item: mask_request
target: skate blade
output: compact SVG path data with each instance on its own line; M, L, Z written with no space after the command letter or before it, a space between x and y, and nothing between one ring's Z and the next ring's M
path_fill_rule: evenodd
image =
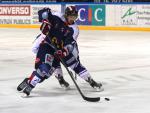
M28 98L30 96L24 93L20 96L23 98Z
M66 90L70 90L72 88L68 87L63 88Z
M104 91L104 88L103 87L97 88L99 87L95 87L93 88L97 91L95 92L100 92Z
M63 85L60 86L65 90L70 90L72 88L68 87L70 86L66 87Z

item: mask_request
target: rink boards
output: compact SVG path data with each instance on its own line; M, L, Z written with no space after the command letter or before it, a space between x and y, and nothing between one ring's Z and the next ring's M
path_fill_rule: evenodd
M39 28L40 24L38 21L38 18L37 11L44 7L49 7L54 11L64 12L63 11L64 7L68 6L69 5L76 5L77 8L79 12L78 14L79 16L77 20L77 23L82 30L124 30L145 31L150 31L150 5L148 4L66 4L58 4L55 3L51 4L0 4L0 27L4 27L23 28Z

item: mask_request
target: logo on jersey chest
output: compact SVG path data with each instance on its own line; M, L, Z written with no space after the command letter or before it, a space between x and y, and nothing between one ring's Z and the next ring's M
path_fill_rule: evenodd
M59 40L55 37L54 36L51 40L52 44L56 46L56 47L60 49L63 48L64 44L63 40Z

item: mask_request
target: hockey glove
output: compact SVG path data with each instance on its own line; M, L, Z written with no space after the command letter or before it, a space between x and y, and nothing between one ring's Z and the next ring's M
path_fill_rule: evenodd
M51 9L49 8L44 8L38 11L39 21L40 22L42 22L43 19L47 19L50 14L51 16Z
M59 50L58 49L55 53L55 56L59 56L59 57L63 58L67 56L71 53L72 53L73 49L73 45L71 44L66 45L63 49Z
M62 50L58 50L55 52L55 56L58 58L59 57L63 58L68 55L69 55L69 52L67 48L63 48Z
M41 32L45 35L48 35L49 31L51 27L51 25L48 20L44 19L40 28Z

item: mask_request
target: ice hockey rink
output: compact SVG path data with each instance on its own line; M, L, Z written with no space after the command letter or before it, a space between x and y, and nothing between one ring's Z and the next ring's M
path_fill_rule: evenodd
M29 98L22 98L20 92L19 94L16 90L17 85L26 77L30 75L34 67L34 61L35 55L31 51L32 43L37 35L39 34L39 29L11 29L1 28L0 31L0 113L150 113L150 32L122 31L80 31L78 42L79 46L81 62L85 65L95 80L103 83L104 91L98 92L93 89L83 80L79 77L77 77L77 82L81 89L84 95L91 97L102 97L101 101L93 103L94 102L88 102L82 99L76 88L65 69L63 67L64 73L64 77L70 84L71 89L67 91L61 88L58 82L54 76L51 76L49 79L42 83L37 85L33 90ZM109 97L111 101L106 101L102 98Z

